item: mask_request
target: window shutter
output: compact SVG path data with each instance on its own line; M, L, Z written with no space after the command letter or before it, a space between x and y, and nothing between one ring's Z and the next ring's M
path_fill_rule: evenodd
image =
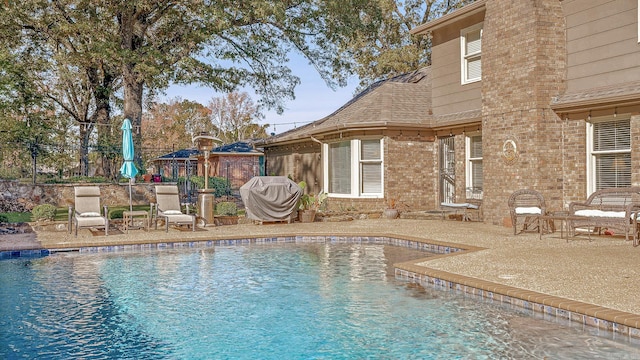
M346 141L329 145L329 192L339 194L347 194L351 193L351 147L349 141Z

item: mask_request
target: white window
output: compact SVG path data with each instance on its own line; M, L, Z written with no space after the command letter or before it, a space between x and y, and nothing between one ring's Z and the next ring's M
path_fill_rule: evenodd
M342 197L383 197L383 176L382 139L354 139L326 144L323 147L325 155L324 174L326 190L331 196Z
M482 138L481 134L468 136L466 139L466 178L467 198L482 198L483 180L483 163L482 142Z
M588 144L589 152L588 170L589 178L588 187L589 193L605 188L618 187L626 187L631 186L631 149L630 120L629 118L618 120L612 118L587 123L589 138Z
M462 83L463 84L474 82L481 80L481 57L482 23L470 27L462 30L461 33L461 57L462 61L461 65Z

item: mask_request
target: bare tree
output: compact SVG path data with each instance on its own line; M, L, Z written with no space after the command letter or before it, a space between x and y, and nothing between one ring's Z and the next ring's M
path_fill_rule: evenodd
M267 138L267 132L268 124L260 125L256 122L263 117L258 107L254 103L246 92L239 93L233 92L224 97L213 98L209 103L208 107L211 112L211 121L217 130L216 136L225 143L232 143L241 140L263 138Z

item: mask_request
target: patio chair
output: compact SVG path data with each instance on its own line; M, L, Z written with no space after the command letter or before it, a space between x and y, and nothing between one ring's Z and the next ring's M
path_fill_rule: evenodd
M546 214L546 206L544 198L542 194L534 190L524 189L513 192L509 198L508 203L514 235L527 231L535 231L540 232L542 229L539 216Z
M196 223L196 216L193 214L189 214L189 210L188 206L185 206L186 210L182 212L181 208L179 191L177 185L155 185L156 199L155 211L153 211L154 220L156 230L158 221L161 218L165 220L166 232L168 232L169 224L182 225L191 225L193 231L195 231Z
M75 226L75 235L77 238L78 228L103 228L107 237L109 228L108 211L107 206L104 206L104 215L101 214L100 197L100 188L96 186L84 186L82 187L75 187L74 206L69 206L69 234L72 230L74 224Z
M462 221L471 221L471 214L475 214L475 221L482 221L483 217L482 213L483 191L481 188L474 188L470 187L466 189L466 202L462 203L451 203L441 202L441 208L443 219L445 216L445 211L454 211L457 216L461 210L462 214L461 217Z

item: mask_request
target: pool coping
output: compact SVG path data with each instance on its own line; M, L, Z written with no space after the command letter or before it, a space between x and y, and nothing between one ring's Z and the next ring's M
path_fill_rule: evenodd
M627 336L631 338L640 339L640 315L533 291L430 268L423 265L428 261L448 256L484 250L485 248L456 243L451 243L395 234L378 234L374 235L352 234L331 235L319 234L308 235L285 234L280 236L227 237L223 239L161 239L144 243L134 241L98 242L89 242L78 246L77 244L47 249L28 249L0 251L0 260L23 257L30 258L47 256L54 253L75 251L83 253L135 251L159 249L190 248L203 248L221 246L284 243L364 243L393 245L432 252L438 255L406 262L394 264L396 277L426 287L431 287L443 290L456 291L518 307L538 313Z

